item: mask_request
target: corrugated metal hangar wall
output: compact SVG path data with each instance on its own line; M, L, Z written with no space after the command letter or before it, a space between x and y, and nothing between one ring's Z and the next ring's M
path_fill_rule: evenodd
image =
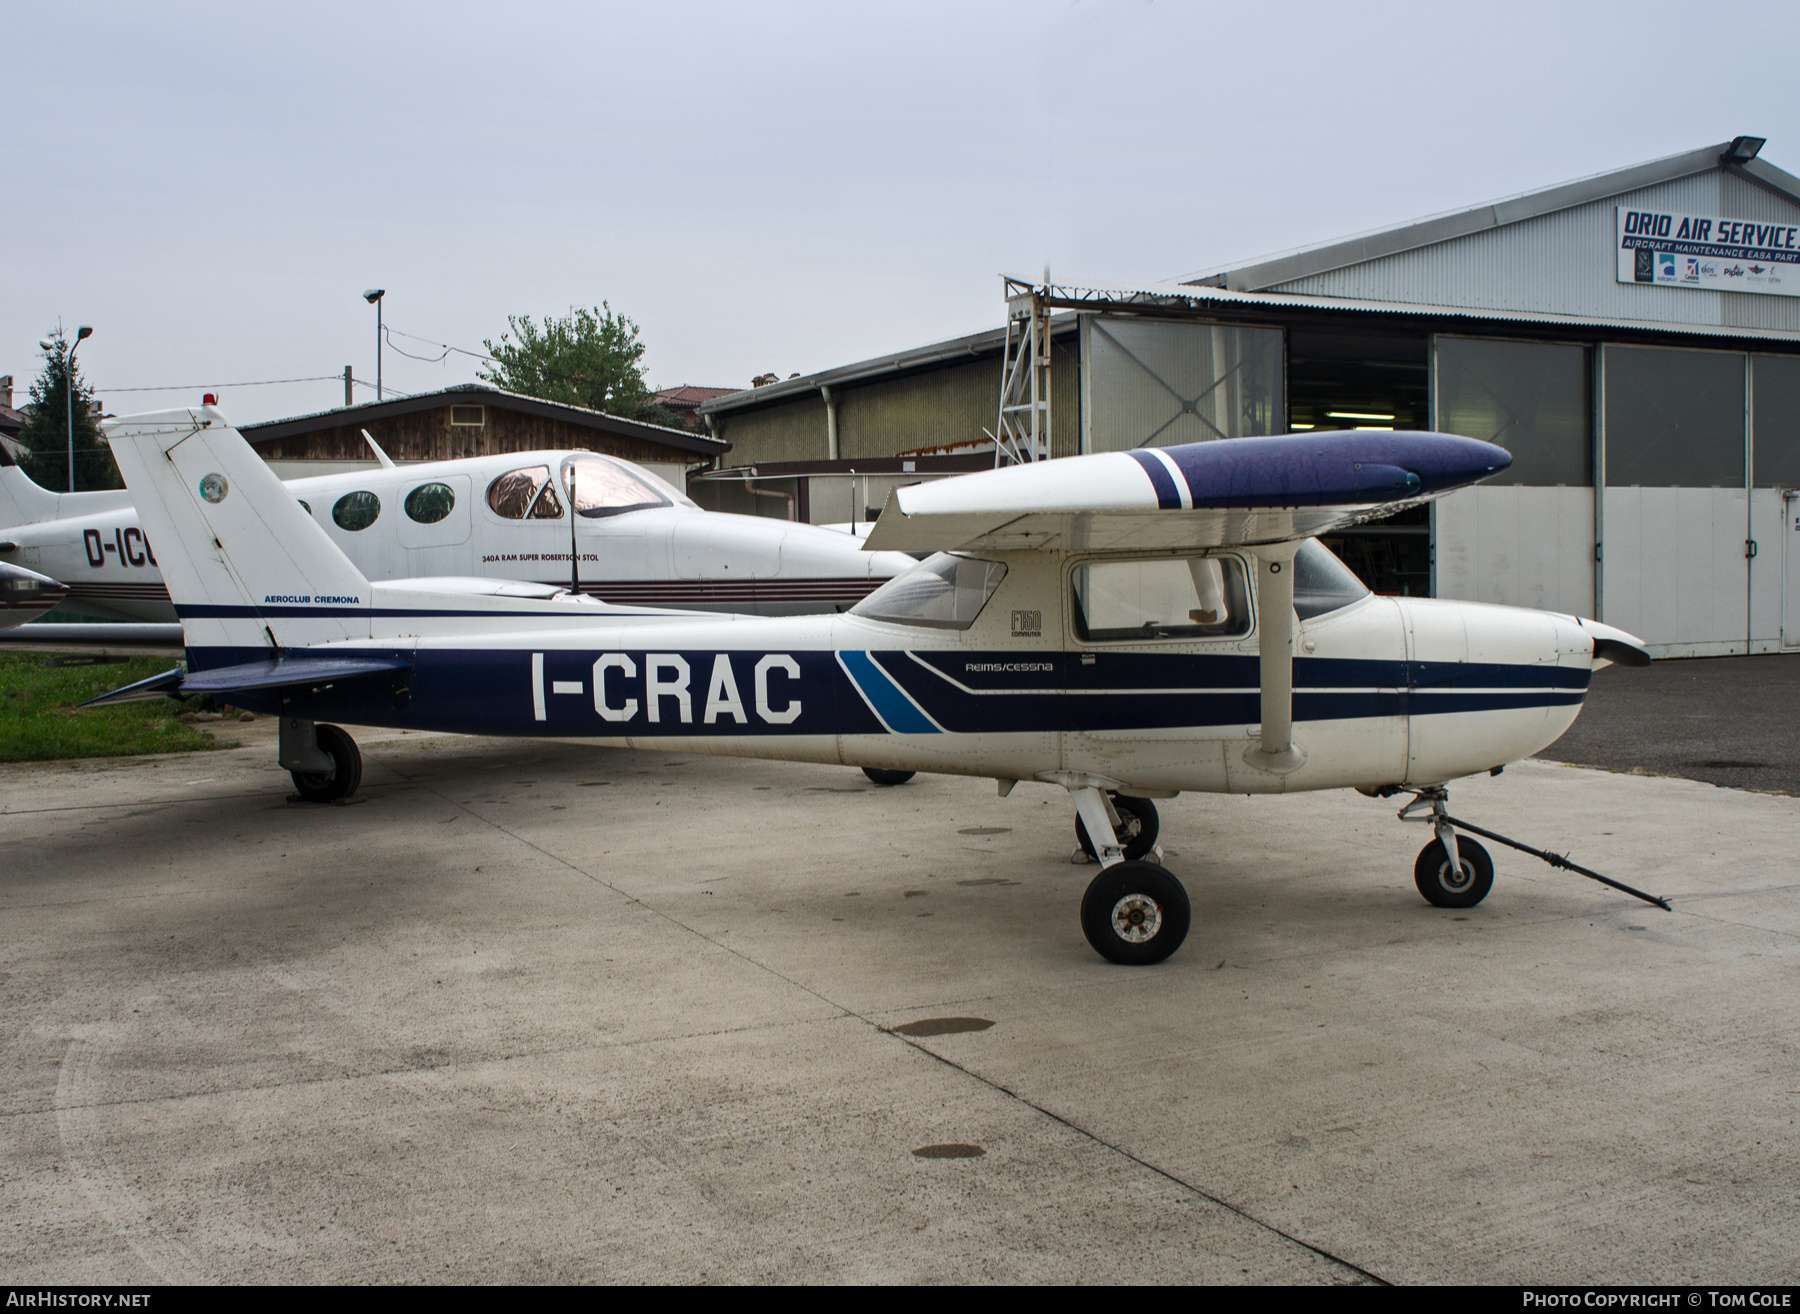
M1508 473L1408 518L1330 541L1375 588L1562 610L1598 617L1639 634L1662 656L1800 650L1800 214L1800 181L1755 158L1760 141L1744 139L1421 222L1141 289L1142 295L1045 287L1057 315L1052 376L1053 455L1327 428L1435 428L1499 442L1515 456ZM708 407L735 464L825 457L828 395L837 409L838 457L852 461L977 441L996 424L1002 336L996 332L802 378Z

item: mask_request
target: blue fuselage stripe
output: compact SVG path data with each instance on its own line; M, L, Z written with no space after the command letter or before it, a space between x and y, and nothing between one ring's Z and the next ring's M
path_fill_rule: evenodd
M857 686L890 729L897 733L938 733L938 729L865 651L847 650L838 654Z
M628 736L966 734L1206 731L1258 723L1261 715L1256 658L1242 655L1105 651L1089 666L1078 653L938 650L649 651L545 650L537 677L529 650L334 647L293 658L294 684L275 689L269 673L245 682L233 702L257 710L278 710L285 696L310 719L480 734L553 734L608 739ZM1448 663L1296 659L1293 710L1296 723L1572 707L1582 703L1591 671L1538 664ZM210 669L269 665L267 649L189 648L189 676L230 693L238 672L205 677ZM534 679L541 679L547 723L534 715Z

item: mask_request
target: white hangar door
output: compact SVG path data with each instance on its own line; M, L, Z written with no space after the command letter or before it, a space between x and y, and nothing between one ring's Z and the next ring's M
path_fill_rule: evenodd
M1747 652L1751 630L1751 534L1748 462L1747 357L1740 352L1610 346L1603 347L1602 458L1605 472L1601 503L1601 619L1640 636L1657 656L1700 656Z
M1507 448L1514 462L1507 472L1434 503L1434 595L1440 597L1594 615L1594 526L1589 348L1580 345L1437 336L1432 345L1433 428L1494 443Z
M1752 439L1751 538L1757 550L1750 563L1752 651L1800 651L1800 357L1751 356Z

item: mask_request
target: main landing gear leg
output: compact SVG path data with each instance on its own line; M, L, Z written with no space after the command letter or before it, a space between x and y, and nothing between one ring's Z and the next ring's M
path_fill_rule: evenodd
M1447 790L1441 786L1423 789L1400 811L1400 819L1426 820L1423 816L1410 816L1427 809L1437 837L1420 852L1415 864L1415 883L1422 896L1437 907L1466 908L1476 906L1492 889L1493 861L1484 846L1468 836L1459 836L1447 813Z
M1093 786L1068 786L1082 829L1091 840L1101 871L1089 885L1082 902L1081 919L1084 933L1095 950L1112 962L1141 966L1162 961L1180 947L1190 927L1190 903L1181 884L1160 866L1126 856L1129 843L1120 841L1120 817L1102 790Z
M315 723L283 714L280 720L278 763L289 770L299 796L309 801L328 803L353 796L360 785L362 768L360 753L352 737L340 727Z

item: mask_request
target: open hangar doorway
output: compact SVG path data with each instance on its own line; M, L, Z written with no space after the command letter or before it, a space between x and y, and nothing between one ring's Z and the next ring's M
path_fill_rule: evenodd
M1081 316L1082 451L1097 452L1326 429L1418 429L1427 428L1429 335L1360 325L1269 325L1103 313ZM1430 525L1425 507L1325 538L1324 542L1377 593L1420 596L1431 592Z
M1363 324L1338 326L1293 324L1287 328L1288 429L1298 433L1346 429L1417 430L1430 428L1429 335L1421 331L1391 330ZM1322 539L1375 593L1428 597L1433 591L1430 508L1420 506L1376 523L1355 527Z

